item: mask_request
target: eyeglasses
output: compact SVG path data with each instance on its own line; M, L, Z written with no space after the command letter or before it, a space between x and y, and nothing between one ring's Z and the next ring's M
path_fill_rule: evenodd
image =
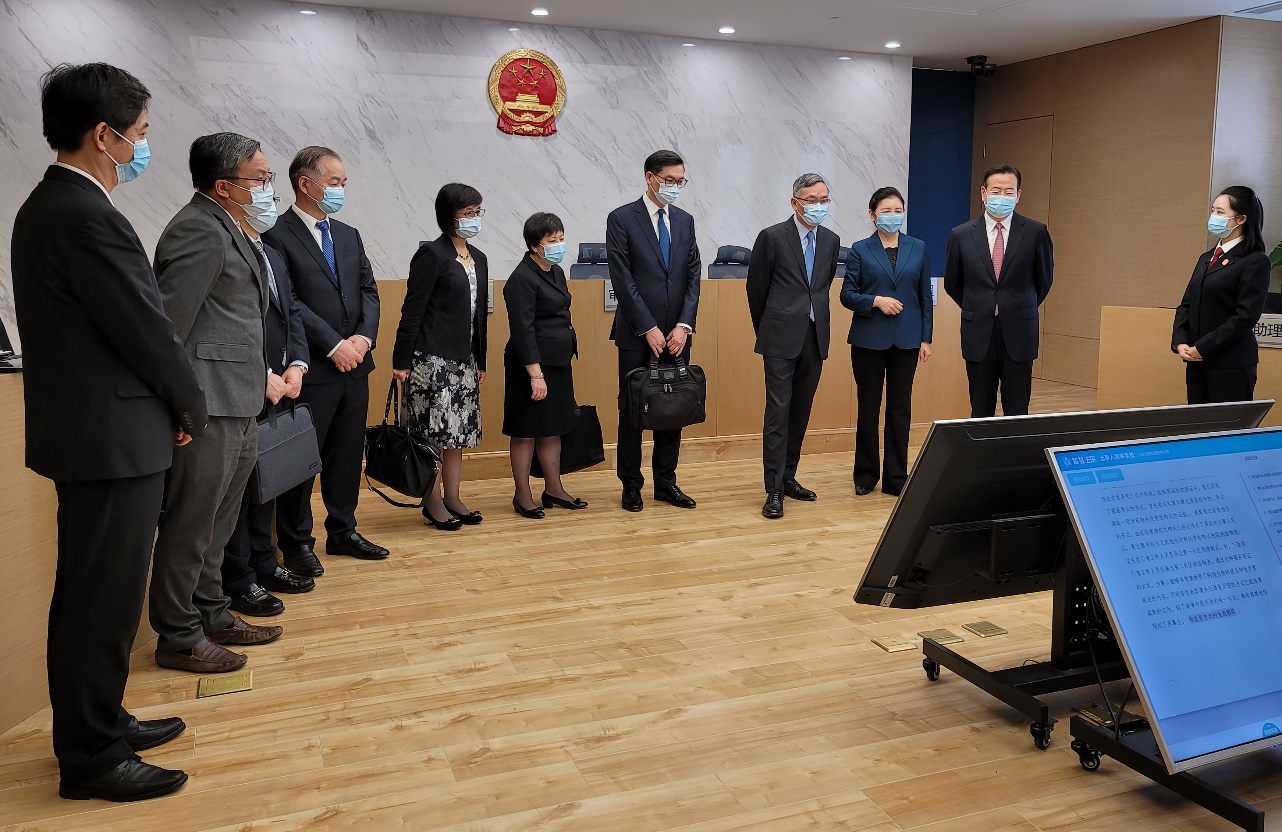
M474 218L479 218L485 216L486 210L482 208L465 210L457 214L456 219L467 218L469 219Z
M799 202L804 205L830 205L832 202L831 198L810 198L804 199L793 197Z
M273 184L276 178L275 172L269 172L265 177L261 178L237 177L228 177L228 180L237 181L249 181L259 183L259 185Z
M690 180L687 178L675 179L667 177L660 177L655 174L655 178L662 184L683 188L689 184Z

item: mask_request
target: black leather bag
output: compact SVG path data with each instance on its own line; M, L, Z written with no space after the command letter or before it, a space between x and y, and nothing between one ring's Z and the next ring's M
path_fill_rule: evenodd
M435 482L440 454L439 449L426 437L416 431L401 424L399 383L392 379L382 424L366 428L365 473L368 488L390 504L401 507L416 508ZM419 501L410 503L396 501L374 487L370 480L375 480L400 493Z
M252 502L259 505L269 502L290 489L303 483L320 472L322 467L317 437L309 405L293 405L287 410L278 413L274 406L269 406L268 415L258 421L258 458L248 486Z
M634 429L656 431L679 429L706 421L706 377L701 367L688 364L679 356L673 364L660 364L658 357L652 357L648 366L631 370L619 395L623 398L622 404Z
M589 405L582 405L576 409L577 420L575 429L561 437L560 474L568 474L587 469L604 462L605 456L602 430L596 407ZM533 459L531 473L534 477L543 478L543 471L536 454Z

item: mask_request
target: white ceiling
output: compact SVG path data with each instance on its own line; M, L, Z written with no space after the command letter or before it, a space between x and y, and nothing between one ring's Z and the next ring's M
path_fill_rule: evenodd
M982 53L999 65L1069 50L1212 16L1227 15L1264 4L1266 0L307 0L291 2L297 7L354 6L491 19L518 26L545 24L608 29L671 36L693 41L726 39L717 32L723 24L736 27L733 40L861 52L884 52L888 39L902 42L901 53L914 56L916 66L965 69L964 57ZM551 14L535 18L529 13L534 6L544 6ZM1263 19L1282 20L1282 9L1263 15Z

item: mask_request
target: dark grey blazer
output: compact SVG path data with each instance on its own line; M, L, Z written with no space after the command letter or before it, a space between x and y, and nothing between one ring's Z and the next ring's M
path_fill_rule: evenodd
M162 301L205 392L210 416L254 417L262 410L267 373L264 352L264 320L270 294L251 243L223 208L203 194L197 194L170 222L157 244L155 268Z
M754 244L750 258L746 285L752 325L757 336L755 351L765 356L784 359L795 359L801 354L808 328L810 312L813 303L816 332L821 357L827 359L830 339L830 309L829 288L838 266L840 239L836 233L822 226L817 227L813 280L807 279L803 249L797 222L791 217L783 222L762 230Z

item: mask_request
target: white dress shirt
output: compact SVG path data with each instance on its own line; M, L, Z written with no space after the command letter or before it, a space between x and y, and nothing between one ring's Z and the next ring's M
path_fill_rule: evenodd
M670 242L672 229L671 216L671 206L657 204L651 196L648 190L644 197L646 203L653 228L658 240L659 228L659 212L664 210L665 216L664 221L668 229ZM689 333L693 333L693 329L689 324L682 322L678 322L678 326L684 329Z
M54 165L79 174L88 179L102 191L107 197L114 207L114 202L111 198L110 193L102 183L95 177L86 171L66 163L55 160Z
M323 251L322 232L315 226L322 221L330 221L328 216L323 220L319 220L299 208L298 203L296 202L290 207L301 219L310 232L319 250ZM358 335L368 343L368 349L373 350L373 341L365 335ZM328 352L326 357L331 357L341 345L341 341ZM331 230L331 244L333 239Z
M1221 248L1223 253L1226 254L1245 238L1240 236L1228 242L1217 242L1217 247Z
M987 234L990 256L992 255L995 244L997 231L996 226L998 222L1001 222L1004 242L1008 242L1011 222L1014 216L1014 213L1002 220L996 220L989 214L985 211L984 216Z

